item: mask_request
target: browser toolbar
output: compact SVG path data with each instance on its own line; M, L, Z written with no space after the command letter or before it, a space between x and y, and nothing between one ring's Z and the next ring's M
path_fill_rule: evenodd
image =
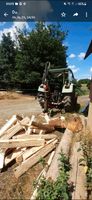
M43 21L92 21L92 11L91 13L92 2L91 0L83 1L76 1L78 0L73 1L51 0L30 0L22 1L24 0L18 1L20 0L14 1L0 0L0 8L2 8L0 12L0 21L20 21L20 20L24 21L28 20L32 21L36 21L40 20Z

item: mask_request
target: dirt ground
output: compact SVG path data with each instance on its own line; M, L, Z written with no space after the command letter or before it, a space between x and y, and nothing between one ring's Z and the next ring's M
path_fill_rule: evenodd
M79 96L77 101L81 106L82 107L86 106L89 100L89 95L85 95L83 96Z
M23 175L17 180L14 176L13 173L13 168L17 165L15 164L14 164L10 166L2 172L0 174L0 199L2 200L7 199L5 200L11 199L9 200L16 199L24 199L22 200L30 199L33 189L33 183L36 178L39 174L42 169L42 164L40 163L30 169ZM16 95L16 94L12 96L11 94L7 94L0 98L0 126L2 126L5 122L8 119L14 114L22 114L25 116L30 116L34 113L36 115L37 115L42 112L42 110L39 104L35 98L35 97L20 94ZM88 96L83 96L85 97L79 97L78 102L79 104L80 102L83 107L87 102L88 100Z
M42 110L37 100L34 96L29 95L25 95L11 92L0 92L0 128L12 115L17 114L21 114L19 115L23 114L25 116L31 116L32 114L36 114L36 115L42 112ZM86 105L89 99L88 95L84 96L78 97L78 103L81 104L82 107Z
M42 112L42 110L37 100L34 96L28 95L19 94L15 93L7 92L9 93L4 92L0 92L0 126L4 124L6 120L8 120L12 115L17 114L21 115L23 114L25 116L31 116L33 114L38 114Z

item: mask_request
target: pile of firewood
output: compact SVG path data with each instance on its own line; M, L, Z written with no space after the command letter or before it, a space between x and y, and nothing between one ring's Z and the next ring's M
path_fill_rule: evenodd
M79 117L73 117L70 121L66 121L64 117L51 118L51 119L46 115L44 116L46 123L38 123L34 115L33 114L31 118L27 117L22 117L14 115L13 115L11 119L0 129L0 169L2 169L14 160L16 161L18 165L14 170L15 177L17 178L19 177L39 161L41 157L44 157L54 149L56 148L56 145L58 141L58 140L57 136L52 132L57 128L67 128L71 130L73 132L78 131L82 129L82 125L81 120Z

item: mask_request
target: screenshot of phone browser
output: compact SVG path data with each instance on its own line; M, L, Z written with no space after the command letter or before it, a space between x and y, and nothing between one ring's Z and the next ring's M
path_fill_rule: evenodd
M52 169L54 179L50 176L44 191L43 187L45 182L42 182L42 190L38 193L42 197L36 198L45 200L52 199L69 199L73 191L74 199L88 199L85 191L86 185L91 200L92 198L92 135L88 139L87 118L89 109L89 126L92 134L92 4L92 0L0 0L0 138L1 136L0 145L0 199L35 199L31 196L34 189L33 184L37 187L35 194L36 196L41 184L41 178L46 174L55 153L55 159ZM75 179L71 181L68 179L69 169L73 169L73 165L75 167L72 176ZM71 168L66 155L71 154L75 153L72 158L72 166ZM44 158L49 153L59 145L60 145L47 162L48 157ZM58 176L58 160L61 160L60 171L60 176ZM57 159L61 146L64 147L60 153L62 159ZM64 135L65 130L65 139L60 142ZM84 150L84 155L79 150ZM89 183L84 184L86 179ZM57 178L55 185L53 181ZM81 145L84 141L85 146ZM72 148L74 144L74 153ZM54 171L55 173L57 177L54 177ZM80 160L84 161L81 164ZM81 154L83 158L81 160Z

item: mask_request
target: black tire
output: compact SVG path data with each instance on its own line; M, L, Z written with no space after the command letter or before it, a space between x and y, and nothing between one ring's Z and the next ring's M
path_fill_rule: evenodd
M44 112L48 112L48 93L45 93L44 96L44 108L43 112L46 113Z
M66 112L71 112L73 109L72 105L71 96L65 96L63 100L64 108Z
M44 109L44 103L45 99L44 94L45 93L39 92L37 96L38 101L42 109Z

